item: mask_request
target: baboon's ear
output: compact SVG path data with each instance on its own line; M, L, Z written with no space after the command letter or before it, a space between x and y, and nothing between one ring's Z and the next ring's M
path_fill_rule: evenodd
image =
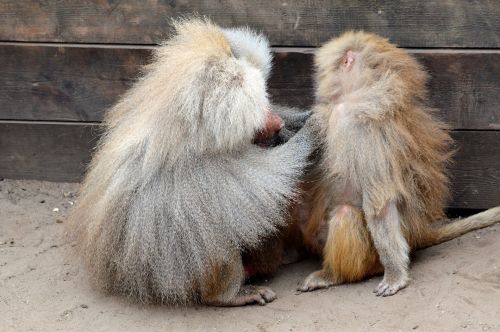
M354 64L356 57L356 53L351 50L349 50L345 53L347 54L344 56L342 64L346 69L348 71L351 69Z

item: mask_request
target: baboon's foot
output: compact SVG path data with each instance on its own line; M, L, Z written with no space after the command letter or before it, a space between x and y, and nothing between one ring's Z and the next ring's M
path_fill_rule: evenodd
M246 305L255 304L264 305L271 302L276 299L276 295L269 287L259 286L247 285L242 287L236 296L226 304L223 305L230 306L242 306Z
M380 296L384 297L393 295L408 285L409 281L407 277L403 276L394 280L388 280L394 278L386 278L385 275L383 279L378 285L373 292L378 296Z
M314 291L314 290L327 288L333 286L335 283L327 278L326 276L325 278L323 271L319 270L321 271L317 271L310 274L297 289L300 292L305 292Z

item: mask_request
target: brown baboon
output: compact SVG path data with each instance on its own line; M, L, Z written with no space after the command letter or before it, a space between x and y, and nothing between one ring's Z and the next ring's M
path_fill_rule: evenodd
M449 223L444 222L444 208L448 193L448 181L445 168L451 156L451 140L446 126L434 117L434 111L425 105L427 75L414 58L379 36L361 32L349 32L327 43L318 50L315 57L316 75L316 104L313 110L313 119L318 125L323 154L318 166L319 182L312 192L314 205L305 233L305 241L317 252L323 252L323 268L306 278L298 290L308 291L341 283L358 281L384 271L383 279L375 290L377 295L385 296L394 294L408 284L409 251L446 241L472 230L490 225L500 220L500 206L470 217Z
M264 304L273 300L276 296L268 287L243 286L244 270L240 252L258 246L263 238L272 234L283 224L288 203L295 193L296 182L307 162L312 147L308 125L280 146L265 149L253 143L270 137L284 125L279 118L268 111L272 109L266 93L266 80L271 64L271 54L266 38L247 29L223 30L207 20L194 19L176 22L174 36L155 51L153 62L146 68L143 76L108 113L105 120L105 131L86 175L77 205L71 216L68 233L76 239L77 254L81 255L95 285L108 292L125 294L143 302L174 304L242 305L252 303ZM298 119L290 115L291 123ZM303 123L305 118L297 115Z

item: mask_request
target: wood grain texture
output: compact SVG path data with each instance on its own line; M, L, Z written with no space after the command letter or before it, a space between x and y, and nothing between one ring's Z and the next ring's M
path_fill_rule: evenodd
M156 44L169 35L169 18L194 13L209 16L216 22L224 26L248 25L261 30L269 37L273 45L317 46L340 32L350 29L362 29L380 34L405 47L467 47L494 48L500 46L500 3L496 0L428 0L424 1L406 0L399 1L385 0L374 1L360 0L341 0L337 1L319 0L298 1L278 0L234 0L230 1L208 0L171 0L167 1L147 0L85 0L75 1L1 0L0 5L0 40L97 43Z
M4 178L27 179L36 179L63 182L76 182L80 180L90 160L91 152L97 141L100 125L37 123L0 123L0 177Z
M500 129L500 53L471 53L455 52L451 53L441 52L434 53L419 53L415 54L430 74L431 78L428 85L430 98L432 106L437 107L443 115L443 119L458 129Z
M151 49L137 48L68 47L0 45L0 64L2 71L0 78L0 119L9 120L72 121L101 121L104 113L131 84L139 74L141 66L149 61ZM431 104L440 109L440 117L451 124L454 129L500 129L500 56L500 52L442 51L412 51L427 68L431 77L429 85ZM274 102L308 108L313 103L312 61L312 50L288 49L278 49L274 59L274 68L269 84L269 91Z
M100 125L87 124L25 123L0 123L0 177L30 179L37 179L55 181L79 181L90 158L92 150L96 143ZM482 209L500 204L500 131L453 131L453 136L457 142L458 151L454 162L451 166L453 198L449 207L456 208Z
M457 153L454 158L454 162L450 166L451 172L452 194L453 198L451 203L451 207L456 208L470 208L474 209L487 208L500 205L500 131L454 131L451 136L456 140Z
M101 119L105 110L114 103L121 93L125 92L139 72L140 66L146 62L150 51L140 50L128 50L109 48L53 47L25 46L5 46L0 46L0 64L2 71L0 78L0 119L29 120L86 121L97 121Z

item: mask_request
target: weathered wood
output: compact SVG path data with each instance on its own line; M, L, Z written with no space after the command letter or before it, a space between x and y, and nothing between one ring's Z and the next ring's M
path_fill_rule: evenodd
M432 106L437 107L443 115L443 119L458 129L500 129L500 53L458 52L443 52L425 53L416 53L417 57L425 67L431 76L428 87Z
M40 179L54 181L78 181L90 159L91 149L95 146L100 125L83 124L25 123L0 123L0 177L31 179ZM457 142L458 151L454 163L451 167L453 199L450 204L451 208L462 208L481 209L500 204L500 147L500 131L454 131L453 136Z
M0 177L4 178L37 179L54 181L75 182L79 181L90 159L91 152L97 141L97 136L100 126L96 125L41 123L0 123Z
M321 0L297 1L271 0L237 0L229 1L207 0L174 0L168 1L146 0L142 1L132 0L89 0L73 1L1 0L0 5L0 40L100 43L154 44L169 36L169 18L194 13L209 16L216 22L224 26L248 25L261 30L269 37L273 45L317 46L340 32L350 29L362 29L378 33L405 47L487 47L494 48L500 46L500 3L495 0L472 1L468 0L445 1L439 0L416 1L412 0L393 1L389 0L374 1L352 0L333 1Z
M138 75L142 65L149 61L151 49L137 48L93 47L68 47L0 45L0 67L2 71L0 78L0 119L21 120L84 121L100 121L106 108L113 104L120 95L124 93ZM428 69L431 76L430 87L431 104L440 108L440 116L456 129L491 129L500 128L500 52L444 51L412 51ZM268 85L273 101L295 106L309 107L313 100L312 65L312 49L277 49L272 76Z
M268 90L273 102L287 105L307 108L311 106L314 100L313 73L313 52L306 53L302 52L301 53L288 50L274 53L273 69L268 84Z
M451 173L452 193L453 199L450 207L459 208L471 208L476 209L483 208L487 208L500 205L500 131L454 131L451 136L456 140L456 145L458 150L454 158L454 163L450 165Z
M2 69L0 77L0 119L29 120L88 121L101 120L105 109L112 105L119 95L124 92L139 72L140 66L146 62L150 51L144 50L105 48L17 46L0 46L0 65Z

